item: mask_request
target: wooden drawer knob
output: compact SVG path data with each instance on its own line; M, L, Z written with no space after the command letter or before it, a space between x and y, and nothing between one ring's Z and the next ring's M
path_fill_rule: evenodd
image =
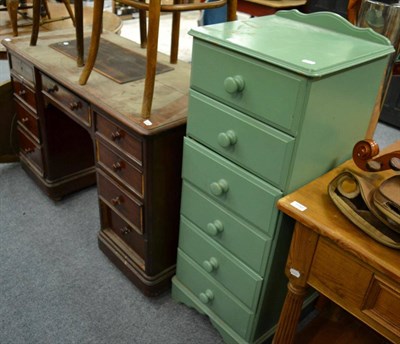
M219 145L225 148L226 148L235 144L236 144L237 140L237 137L234 131L233 130L229 130L225 132L223 132L218 134L218 138L217 138Z
M214 295L212 291L209 289L206 290L206 291L199 294L199 300L205 304L206 304L210 302L214 299Z
M29 120L29 118L27 117L25 117L21 119L22 124L23 123L27 123Z
M58 85L54 85L53 87L49 87L45 90L49 93L54 93L58 91L59 90Z
M119 205L121 204L123 200L121 196L117 196L111 199L111 203L115 206Z
M74 111L79 109L82 108L82 103L79 101L75 102L70 103L69 107L70 109L70 110Z
M204 260L202 264L203 268L208 272L210 273L218 268L219 264L218 265L218 260L214 257L212 257L208 260Z
M26 154L32 153L34 150L34 148L30 147L25 148L23 149Z
M210 236L215 236L224 231L223 223L219 220L214 220L214 221L207 224L206 230L207 234L212 235Z
M111 133L111 139L114 141L116 141L122 137L121 132L118 130L117 130Z
M243 91L245 87L245 83L243 77L239 75L238 75L231 77L227 77L224 81L224 87L225 91L231 94L237 93Z
M213 195L218 196L219 196L225 193L229 190L229 186L227 181L223 179L221 179L217 182L214 182L210 184L210 190Z
M113 171L114 170L116 172L122 169L123 167L122 162L120 161L118 161L112 164Z
M126 227L123 227L119 229L121 233L121 234L126 235L130 233L131 231L129 227L125 226Z
M20 90L18 93L19 96L24 96L26 93L26 91L24 90Z

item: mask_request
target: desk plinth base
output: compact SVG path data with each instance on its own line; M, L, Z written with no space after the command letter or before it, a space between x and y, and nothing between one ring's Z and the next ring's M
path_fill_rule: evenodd
M27 174L31 177L44 193L48 195L52 200L57 201L61 199L65 196L72 193L94 185L96 184L96 175L94 167L89 168L70 175L64 178L53 181L48 181L41 176L31 165L28 160L25 159L23 155L20 155L20 162L22 167Z
M99 232L98 239L98 245L101 250L124 274L135 286L139 288L144 295L151 297L153 297L161 294L171 287L171 279L175 272L175 264L159 274L152 276L147 275L143 270L143 266L134 251L130 249L127 245L122 242L120 238L109 229L104 229Z

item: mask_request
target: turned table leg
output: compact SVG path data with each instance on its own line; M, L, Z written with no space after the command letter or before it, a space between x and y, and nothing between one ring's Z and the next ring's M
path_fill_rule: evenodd
M282 309L278 325L273 341L274 344L289 344L293 342L302 308L304 298L306 294L308 277L319 236L314 232L305 226L297 222L295 227L285 271L289 279L287 295Z
M18 36L18 27L17 20L18 12L19 0L7 0L7 9L9 16L14 36Z

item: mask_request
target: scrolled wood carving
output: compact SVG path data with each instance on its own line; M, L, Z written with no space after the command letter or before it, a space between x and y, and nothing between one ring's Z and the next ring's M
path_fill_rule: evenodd
M355 163L359 168L365 171L374 172L382 171L392 169L396 171L400 171L400 151L395 151L379 156L379 147L377 143L373 140L369 139L365 139L360 141L356 143L354 147L352 156Z

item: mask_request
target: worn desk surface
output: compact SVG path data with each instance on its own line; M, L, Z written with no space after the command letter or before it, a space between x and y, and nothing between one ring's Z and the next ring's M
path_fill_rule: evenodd
M386 247L375 241L355 226L339 211L331 200L327 192L328 183L343 170L349 169L367 177L376 185L395 172L389 171L371 173L360 171L351 160L278 201L278 208L297 221L285 273L289 279L288 295L284 305L274 343L290 343L293 339L306 287L310 285L339 305L386 337L395 342L400 342L400 251ZM387 151L400 150L400 141L396 141ZM305 207L303 211L293 205L293 201Z
M45 70L51 77L82 97L86 99L128 126L134 126L137 131L145 135L150 135L158 131L184 123L186 119L190 72L190 64L181 61L173 67L172 71L159 74L156 77L155 91L153 101L152 115L149 121L145 121L141 118L140 113L144 89L144 79L123 84L119 84L95 71L93 71L86 85L80 86L78 81L82 68L77 67L75 60L49 47L53 43L68 41L75 38L73 29L40 34L37 46L29 46L29 37L18 37L2 43L7 47L12 47L13 51L34 64L39 69ZM119 45L138 54L145 55L146 49L141 49L138 44L112 33L104 32L102 38ZM160 53L157 61L169 65L169 57ZM129 57L125 60L118 61L122 65L130 62Z

